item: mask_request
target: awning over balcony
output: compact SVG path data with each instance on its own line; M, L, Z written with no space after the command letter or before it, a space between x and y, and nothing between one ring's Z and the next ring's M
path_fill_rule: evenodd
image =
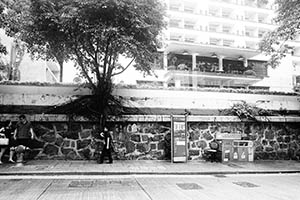
M250 86L259 81L263 79L260 77L244 75L227 74L221 73L200 72L198 71L181 71L175 70L173 71L169 71L165 76L167 83L175 83L179 81L182 87L183 86L205 86L226 87L246 87Z

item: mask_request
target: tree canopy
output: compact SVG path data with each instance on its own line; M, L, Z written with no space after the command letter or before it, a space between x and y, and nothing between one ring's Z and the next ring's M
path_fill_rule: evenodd
M92 105L87 107L98 115L103 120L107 114L107 107L111 104L112 94L112 77L121 73L127 69L133 62L135 69L150 73L160 42L158 38L164 26L164 6L160 0L47 0L10 0L10 9L7 15L8 22L6 26L6 30L9 34L17 36L27 43L30 53L47 58L54 58L58 59L61 55L62 60L71 59L75 61L82 77L86 80L93 92ZM130 59L129 63L124 64L117 61L121 55Z
M276 67L280 62L281 59L286 56L287 53L291 53L293 50L291 46L288 42L289 41L295 40L300 33L300 0L288 0L290 1L282 0L276 0L275 2L278 6L276 13L277 15L274 20L278 25L276 29L271 32L267 33L263 39L260 44L260 50L271 56L270 63L272 67Z

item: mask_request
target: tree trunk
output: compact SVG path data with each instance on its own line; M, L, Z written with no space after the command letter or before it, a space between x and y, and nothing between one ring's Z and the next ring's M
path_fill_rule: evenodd
M59 78L59 82L63 82L63 63L65 62L62 61L60 61L58 62L60 67Z
M95 92L95 103L97 111L99 114L99 120L100 130L103 130L105 126L106 128L106 123L109 112L109 103L111 95L112 89L112 84L110 80L101 80L97 86L97 89L93 92Z

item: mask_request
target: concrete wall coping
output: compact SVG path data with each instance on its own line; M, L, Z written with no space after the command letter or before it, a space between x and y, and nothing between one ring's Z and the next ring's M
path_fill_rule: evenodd
M108 121L115 122L171 122L171 115L123 115L121 116L110 116ZM67 115L61 114L35 114L33 115L26 115L29 120L35 122L66 122L70 121L79 122L90 122L90 120L83 117L75 117L77 116L71 118ZM187 116L187 121L190 122L242 122L237 116L201 116L193 115L191 116ZM256 119L262 122L300 122L300 117L294 116L257 116ZM19 114L0 114L0 121L4 121L9 119L13 121L17 121ZM247 120L242 120L247 123Z

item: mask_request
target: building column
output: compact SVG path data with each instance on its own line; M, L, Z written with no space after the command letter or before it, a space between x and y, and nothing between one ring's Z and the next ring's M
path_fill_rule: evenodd
M219 64L218 69L219 72L223 72L223 60L224 56L219 56L218 59L219 63L218 61Z
M163 54L163 66L164 70L167 70L168 66L168 54L169 53L165 52Z

